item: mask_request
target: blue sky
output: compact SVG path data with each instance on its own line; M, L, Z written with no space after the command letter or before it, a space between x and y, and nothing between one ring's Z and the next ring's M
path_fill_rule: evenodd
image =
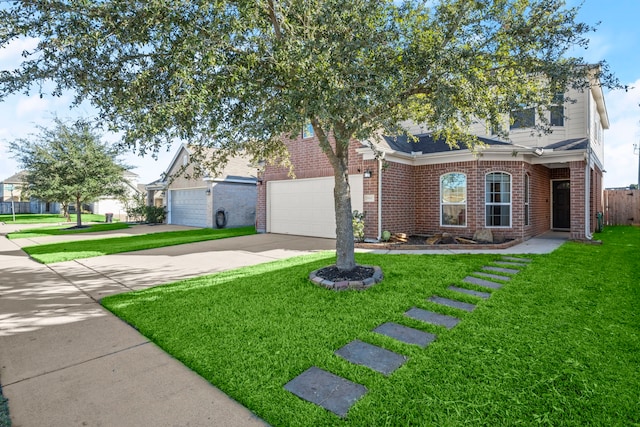
M605 99L611 126L605 133L605 187L623 187L637 182L640 156L634 150L633 144L640 144L640 24L640 0L585 0L579 16L579 20L592 24L600 21L599 30L590 36L591 44L588 50L578 53L590 63L605 59L622 83L630 86L628 91L606 92ZM40 99L37 95L13 95L0 104L0 179L6 178L18 171L18 166L7 150L7 142L37 132L36 125L49 126L54 115L63 118L93 115L90 107L69 110L70 97ZM140 175L140 183L147 183L159 178L171 160L177 147L173 145L168 152L161 152L156 160L149 157L140 157L132 153L122 156L125 162L136 167L133 171ZM15 66L20 58L20 53L30 42L22 41L12 45L10 49L0 50L0 69L8 69ZM568 0L568 4L579 4L580 0Z

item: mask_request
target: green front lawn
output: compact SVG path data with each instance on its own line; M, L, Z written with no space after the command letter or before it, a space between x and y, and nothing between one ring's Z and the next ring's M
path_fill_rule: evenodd
M179 360L273 426L352 426L565 425L627 426L640 424L640 283L640 228L607 228L601 237L603 246L567 243L551 254L532 256L533 261L487 301L445 290L451 284L462 285L463 278L500 257L496 255L356 255L359 263L380 265L385 275L383 282L366 291L333 292L313 285L306 279L309 271L334 262L333 255L318 254L250 267L103 299L104 305ZM314 365L367 387L368 393L352 407L345 420L284 390L283 385ZM408 356L409 362L387 377L334 356L334 352L356 338ZM425 348L404 344L371 331L384 322L395 322L439 335L436 341ZM450 330L415 321L402 314L414 306L460 317L462 323ZM472 313L445 308L426 301L433 294L479 304Z
M55 223L66 222L65 217L58 214L15 214L16 219L14 223L12 214L2 214L0 217L0 221L9 224L24 224ZM105 215L91 214L82 214L81 219L83 223L90 222L105 222ZM76 222L77 218L76 214L71 214L70 216L72 224Z
M34 259L45 264L125 252L136 251L203 241L220 239L245 235L255 234L255 227L245 227L241 228L217 229L200 229L154 233L139 235L57 243L32 246L21 248Z
M20 231L7 234L7 238L11 239L30 238L58 235L62 235L88 233L93 233L117 230L129 228L128 223L118 222L114 223L92 224L82 228L70 228L74 226L66 225L62 225L28 229L24 231Z

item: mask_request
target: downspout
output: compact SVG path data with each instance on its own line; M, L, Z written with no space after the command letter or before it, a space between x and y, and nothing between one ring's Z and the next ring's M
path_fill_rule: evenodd
M585 238L588 240L592 240L593 236L590 232L590 191L591 193L590 185L591 163L591 143L590 138L588 142L585 176Z
M590 232L590 172L591 154L592 132L592 122L593 124L592 111L591 92L589 89L588 96L588 113L587 136L588 134L587 143L585 175L585 208L584 212L585 218L585 238L588 240L592 240L592 236Z
M377 172L378 180L378 227L377 240L381 242L382 234L382 167L383 155L377 159L378 161L378 174Z

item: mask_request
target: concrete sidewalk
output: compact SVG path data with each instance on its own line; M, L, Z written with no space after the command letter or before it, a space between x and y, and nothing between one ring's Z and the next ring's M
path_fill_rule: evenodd
M259 426L265 424L249 411L180 363L100 306L98 300L103 296L228 269L275 260L316 250L332 249L335 244L333 240L300 238L272 235L257 235L225 241L214 241L62 263L46 266L33 261L12 241L0 236L0 380L14 426L75 426L90 425L113 426Z
M212 426L259 426L265 424L249 411L180 363L100 306L98 301L104 296L216 272L285 258L311 252L335 249L335 240L280 235L260 234L72 261L45 266L30 259L15 242L0 236L0 383L7 398L14 426ZM530 241L498 253L549 253L563 243L562 239L550 238ZM168 231L167 227L157 226L152 231ZM0 234L12 231L1 225ZM147 230L135 227L130 233Z

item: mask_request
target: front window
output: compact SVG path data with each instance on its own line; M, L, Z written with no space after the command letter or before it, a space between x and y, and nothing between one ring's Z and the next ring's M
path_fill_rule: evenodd
M441 176L440 183L441 217L441 225L446 226L466 226L466 185L466 175L462 173L449 173Z
M511 224L511 177L508 173L502 172L494 172L486 175L485 184L485 197L486 227L509 227Z

